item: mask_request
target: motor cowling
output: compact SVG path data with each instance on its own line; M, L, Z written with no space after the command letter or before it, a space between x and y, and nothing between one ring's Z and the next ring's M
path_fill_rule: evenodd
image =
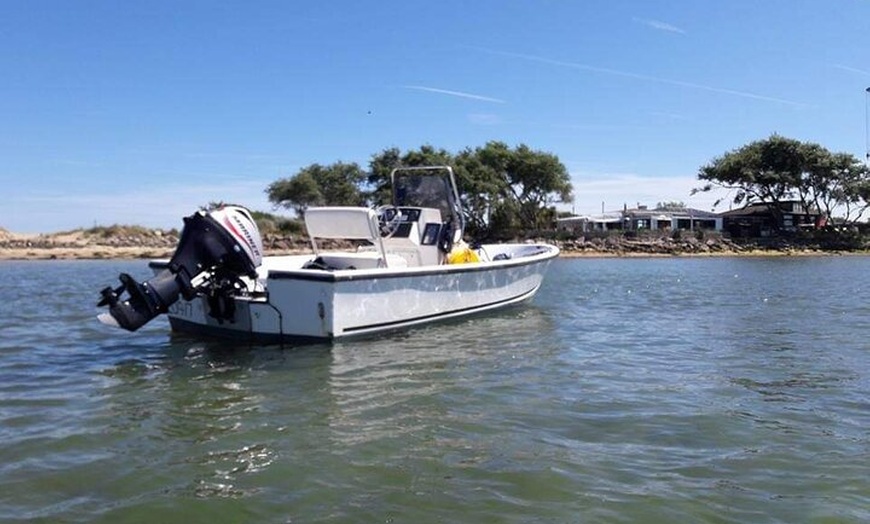
M184 219L184 225L177 247L166 268L147 281L139 282L125 272L120 275L121 286L116 288L108 287L102 290L98 307L108 307L109 311L98 316L102 322L118 326L130 331L134 331L164 312L181 297L190 300L215 282L224 282L244 276L256 279L258 267L262 264L263 250L258 228L249 211L239 206L224 206L208 213L200 211Z

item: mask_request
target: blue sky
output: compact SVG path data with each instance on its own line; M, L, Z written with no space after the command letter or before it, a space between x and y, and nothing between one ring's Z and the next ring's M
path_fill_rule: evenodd
M581 214L674 200L709 210L713 197L689 195L699 167L720 154L775 133L864 157L866 149L866 88L870 83L870 0L434 0L260 1L96 1L0 0L0 179L6 196L0 227L17 232L45 232L119 223L173 228L201 205L222 199L270 212L265 186L312 163L357 162L366 167L371 156L391 146L406 150L429 144L455 152L496 140L555 153L570 171L575 188L574 210Z

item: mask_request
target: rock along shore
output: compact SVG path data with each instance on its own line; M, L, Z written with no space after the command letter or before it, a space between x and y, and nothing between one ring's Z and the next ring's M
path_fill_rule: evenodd
M64 233L25 235L10 233L0 229L0 260L95 259L140 259L163 258L171 256L178 241L178 234L173 231L150 230L136 227L93 231L79 230ZM551 241L560 247L564 257L649 257L672 256L746 256L769 255L813 255L855 253L866 254L865 250L835 249L796 244L783 241L768 242L764 245L737 243L722 237L700 239L687 235L683 239L667 236L651 238L626 238L618 236L587 239L583 238ZM310 252L308 239L301 236L267 235L263 238L266 254L289 254Z

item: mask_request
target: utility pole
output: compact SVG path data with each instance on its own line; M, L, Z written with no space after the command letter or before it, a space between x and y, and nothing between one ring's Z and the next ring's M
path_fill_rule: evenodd
M865 165L870 161L870 86L865 91Z

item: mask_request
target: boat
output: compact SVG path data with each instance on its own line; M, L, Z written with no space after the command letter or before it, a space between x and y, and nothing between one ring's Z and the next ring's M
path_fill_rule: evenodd
M103 323L134 331L160 314L167 314L172 330L190 334L272 342L301 341L324 341L377 334L490 311L531 300L538 290L550 262L559 255L558 247L544 243L507 243L468 245L463 240L465 221L453 170L448 166L397 168L391 172L392 203L375 209L364 207L310 207L303 214L311 246L310 254L264 256L262 238L248 209L228 205L210 212L200 211L185 219L178 245L171 258L148 263L155 276L142 283L127 274L120 274L121 286L103 288L98 306L109 308L98 316Z

